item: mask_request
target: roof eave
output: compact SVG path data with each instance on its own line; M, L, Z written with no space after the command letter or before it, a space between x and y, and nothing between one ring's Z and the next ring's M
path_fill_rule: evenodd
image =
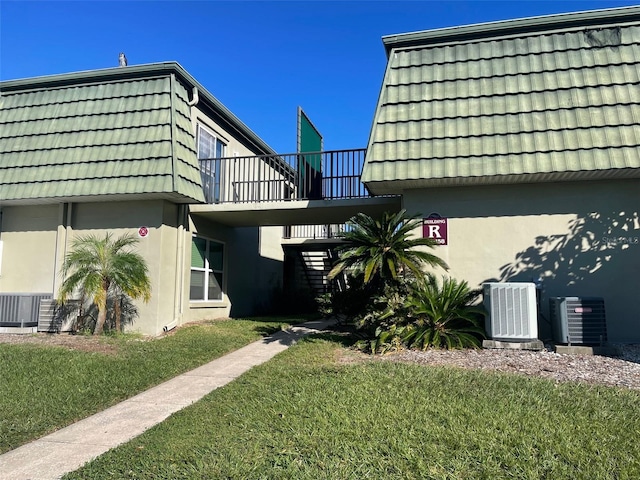
M196 199L186 195L173 192L160 192L148 193L116 193L93 195L70 195L56 197L20 198L0 198L0 207L9 206L36 205L67 203L84 203L107 202L118 202L144 200L162 200L169 201L176 204L206 204L204 197L201 199Z
M402 194L405 190L425 188L481 186L495 185L537 183L591 181L621 179L640 179L640 168L618 168L606 170L588 170L557 172L544 172L525 174L477 176L471 177L451 177L420 179L401 179L378 181L369 181L363 182L372 194L377 195Z
M118 80L123 79L152 77L167 74L174 73L178 71L187 72L176 62L164 62L157 63L83 71L12 80L9 80L0 82L0 91L6 92L11 91L32 90L42 88L51 88L62 86L84 83L98 83L103 81Z
M392 49L416 46L455 42L463 42L475 40L533 33L543 31L549 31L581 28L594 26L600 28L604 27L609 24L617 24L640 21L640 7L633 6L611 9L606 9L567 13L541 16L444 28L431 30L384 36L382 40L388 56Z

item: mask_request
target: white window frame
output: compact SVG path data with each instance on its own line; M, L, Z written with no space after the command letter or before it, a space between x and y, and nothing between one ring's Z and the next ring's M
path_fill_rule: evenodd
M204 267L193 267L190 261L189 280L189 301L194 303L215 302L221 303L225 301L226 295L226 243L219 240L193 233L192 237L191 248L191 255L193 255L193 239L197 238L206 242L204 261ZM204 272L203 293L203 299L191 299L191 271ZM209 264L209 256L210 246L212 242L222 245L222 270L212 268ZM222 281L220 287L221 293L219 298L208 299L209 291L209 273L220 273L222 276Z
M198 160L210 160L204 164L204 170L200 173L204 173L203 186L206 190L211 190L211 200L215 203L219 203L222 195L222 187L223 167L222 162L215 159L224 158L226 154L227 143L224 141L210 129L198 122L196 132L196 147ZM201 132L205 132L213 140L212 151L212 156L207 157L201 156L200 147ZM207 188L205 180L207 177L212 179L213 185ZM218 147L220 151L218 156Z

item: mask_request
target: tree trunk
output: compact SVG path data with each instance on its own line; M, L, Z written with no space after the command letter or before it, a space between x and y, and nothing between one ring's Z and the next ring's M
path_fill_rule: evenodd
M109 282L103 279L103 295L99 299L97 303L98 311L98 316L95 327L93 335L99 335L103 334L104 326L106 321L107 309L107 298L109 286Z
M104 325L106 321L106 306L107 305L103 304L98 306L99 311L97 320L93 335L103 335Z
M116 294L114 301L115 324L115 329L117 333L121 333L121 304L122 298L121 296Z

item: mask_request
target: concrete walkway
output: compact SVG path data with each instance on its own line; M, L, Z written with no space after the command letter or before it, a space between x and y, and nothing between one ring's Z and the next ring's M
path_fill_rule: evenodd
M0 480L54 480L69 472L76 470L87 462L115 447L132 439L176 412L199 400L212 391L227 384L253 367L269 360L304 336L324 329L334 324L332 319L304 323L260 340L150 389L108 409L0 456Z

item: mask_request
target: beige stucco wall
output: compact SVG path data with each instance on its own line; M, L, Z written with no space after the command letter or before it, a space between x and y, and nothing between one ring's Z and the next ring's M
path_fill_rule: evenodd
M152 299L146 304L140 301L135 302L139 312L139 318L127 329L153 335L162 333L163 327L177 320L177 303L179 299L175 294L176 285L179 280L177 273L177 248L180 231L178 227L178 206L167 202L156 200L152 201L85 203L74 205L70 230L70 240L84 234L92 234L101 236L109 232L116 236L128 233L137 235L139 227L147 227L149 232L147 236L139 240L136 250L146 260L152 285Z
M180 320L181 297L176 294L176 285L180 284L182 271L178 269L178 245L185 230L179 226L178 214L179 206L159 200L151 201L114 202L4 207L1 238L3 242L3 261L0 279L0 293L57 293L61 282L60 268L66 254L70 250L72 241L82 235L92 234L102 236L109 232L116 237L126 233L137 235L139 227L146 226L149 230L149 235L139 241L136 250L146 260L152 285L152 296L149 303L136 302L140 315L128 329L154 335L161 333L164 326Z
M448 219L448 245L436 247L435 252L449 264L451 276L469 281L475 287L486 281L531 281L540 277L544 281L542 312L548 320L548 298L556 296L599 296L605 299L609 339L615 342L640 342L640 307L636 301L640 288L640 180L539 184L421 189L404 191L403 204L409 213L420 213L425 217L434 212ZM540 324L540 331L548 332L548 325Z
M189 230L185 237L185 283L183 290L190 314L185 315L185 320L196 321L232 316L237 317L261 313L268 310L274 293L282 288L283 264L284 255L281 244L282 227L254 227L232 228L195 216L191 216ZM223 289L224 293L222 301L189 301L190 256L191 238L193 233L224 244L224 267Z
M126 233L137 235L139 227L148 227L149 235L139 240L136 250L146 260L152 285L152 298L147 304L135 301L140 316L126 329L152 335L161 334L165 326L169 327L191 321L232 316L244 316L269 309L272 294L282 287L283 253L281 245L282 227L259 227L232 228L204 220L188 219L188 207L159 200L158 201L110 202L11 207L3 207L3 227L0 237L3 242L3 260L0 278L0 293L57 293L61 282L60 267L74 239L87 234L102 236L108 232L116 237ZM222 302L189 302L191 238L194 233L225 243L224 288L225 295Z
M56 243L59 218L59 205L45 205L39 206L3 207L0 239L3 243L0 276L0 293L53 293L54 287L54 274L56 267Z

